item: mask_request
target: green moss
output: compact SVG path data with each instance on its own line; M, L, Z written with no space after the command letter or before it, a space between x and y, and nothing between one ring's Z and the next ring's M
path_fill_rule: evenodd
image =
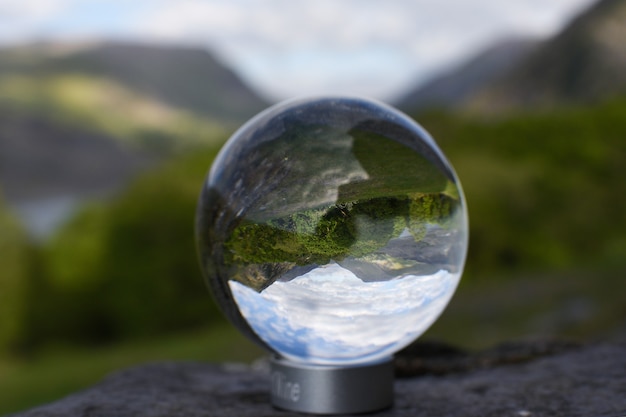
M436 224L445 225L453 212L453 199L444 194L417 194L412 197L409 205L408 228L416 241L423 239L427 232L426 228L427 224Z
M328 263L331 259L340 260L347 256L360 257L373 253L387 244L389 240L400 235L405 228L409 229L417 241L424 237L427 223L443 223L452 213L454 199L441 193L436 194L416 194L412 196L385 198L378 198L357 202L338 204L323 208L303 211L292 215L270 220L264 223L245 221L234 230L226 243L225 264L255 264L289 262L299 265Z

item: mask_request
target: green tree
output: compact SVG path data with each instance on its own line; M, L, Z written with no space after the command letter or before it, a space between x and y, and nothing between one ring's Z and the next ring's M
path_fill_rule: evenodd
M203 179L216 151L203 151L190 156L183 157L139 178L114 200L106 204L85 206L42 249L42 271L37 277L36 289L32 292L28 344L37 345L52 342L91 343L141 337L148 337L210 323L221 319L203 282L197 260L193 231L196 202Z
M101 301L107 315L113 322L120 336L147 335L208 323L217 316L199 270L194 239L194 218L197 199L205 172L211 159L205 159L201 170L188 160L182 164L175 164L161 171L141 179L128 189L124 196L112 206L108 216L108 224L99 271L101 286Z
M0 353L15 347L24 330L24 318L26 303L25 296L26 296L29 271L28 267L29 263L30 245L25 232L17 220L4 205L0 195Z

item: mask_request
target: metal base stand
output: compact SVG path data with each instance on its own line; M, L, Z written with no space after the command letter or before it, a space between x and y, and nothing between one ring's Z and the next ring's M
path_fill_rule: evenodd
M311 365L291 362L281 358L272 357L271 362L271 395L273 405L282 409L300 412L318 414L342 414L363 413L377 411L391 406L393 401L393 358L373 364L355 366Z

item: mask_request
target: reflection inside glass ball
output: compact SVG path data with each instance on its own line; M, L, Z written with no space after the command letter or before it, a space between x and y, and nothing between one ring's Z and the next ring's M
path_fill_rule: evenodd
M467 248L467 219L464 198L455 174L431 138L414 121L386 106L365 100L329 98L290 102L271 108L240 128L221 151L209 174L199 202L196 231L202 266L215 298L228 317L253 338L292 361L322 364L357 364L385 359L423 333L445 308L460 279Z

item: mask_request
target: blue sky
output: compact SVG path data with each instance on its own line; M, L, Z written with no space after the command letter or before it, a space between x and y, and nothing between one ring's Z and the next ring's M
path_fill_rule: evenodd
M397 95L407 84L417 84L435 73L468 57L499 39L514 36L546 37L556 32L574 15L590 5L593 0L385 0L150 0L0 0L0 44L26 43L36 40L82 40L118 39L179 44L190 44L208 48L266 97L277 99L310 94L359 94L385 100Z

